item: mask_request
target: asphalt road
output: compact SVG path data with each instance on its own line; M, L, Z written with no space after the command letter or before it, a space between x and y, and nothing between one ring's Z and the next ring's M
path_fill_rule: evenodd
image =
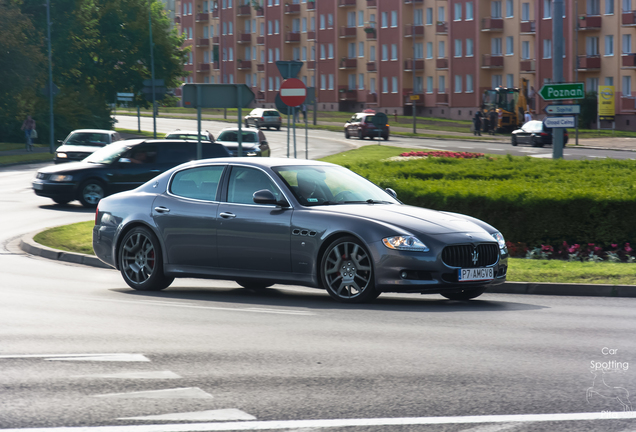
M91 220L94 214L77 206L60 207L34 195L29 187L36 166L0 168L0 243L0 407L0 430L45 430L107 432L141 432L198 430L379 431L597 431L636 432L636 414L633 409L636 376L630 366L636 357L636 299L535 296L488 294L467 303L444 300L441 296L384 295L370 305L339 305L322 291L281 286L256 294L229 282L180 279L164 292L142 293L129 290L117 272L30 257L18 249L14 238L30 231L81 220Z

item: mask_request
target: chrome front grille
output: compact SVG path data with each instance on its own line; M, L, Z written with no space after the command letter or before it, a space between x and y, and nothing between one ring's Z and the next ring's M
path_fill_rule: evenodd
M499 248L497 243L490 244L464 245L446 246L442 252L442 260L446 265L451 267L470 268L489 266L493 265L498 261L499 255Z

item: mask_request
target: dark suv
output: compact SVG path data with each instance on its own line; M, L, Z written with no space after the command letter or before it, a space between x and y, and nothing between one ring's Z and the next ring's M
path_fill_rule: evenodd
M347 139L353 136L362 139L368 137L372 139L382 137L385 141L389 139L390 129L389 124L384 124L378 127L372 122L375 115L375 113L372 109L364 112L354 114L351 119L346 122L344 126L344 134Z
M31 184L36 195L50 198L58 204L65 204L76 199L87 207L95 207L103 197L119 192L136 188L161 173L182 163L197 159L197 141L185 140L176 140L134 139L114 143L100 149L81 161L45 167L39 171ZM201 142L202 158L231 157L230 153L223 145L210 142Z

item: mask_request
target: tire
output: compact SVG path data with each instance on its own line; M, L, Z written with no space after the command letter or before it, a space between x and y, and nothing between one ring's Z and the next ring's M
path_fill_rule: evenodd
M511 140L511 145L513 146L517 146L518 144L517 139L515 135L512 135Z
M242 287L249 290L256 291L261 291L270 287L274 284L270 283L264 282L245 280L239 280L235 282Z
M362 130L358 130L357 135L358 139L363 140L364 138L364 136Z
M103 183L101 181L94 179L85 181L80 187L79 190L79 195L78 199L84 207L92 208L96 207L99 202L105 195L105 191Z
M275 128L277 129L275 130L280 131L280 128L282 127L279 126Z
M322 257L320 265L320 274L323 286L332 298L343 303L361 303L373 300L380 294L375 288L373 266L370 255L360 241L354 237L348 236L339 239L330 244Z
M460 292L454 293L442 293L441 295L446 298L452 300L462 301L466 301L478 297L486 291L486 288L476 288L474 289L470 289L464 290Z
M383 135L383 139L386 141L390 140L389 139L389 135L387 134L388 135Z
M52 200L57 204L61 205L65 205L69 203L72 200L62 199L53 198Z
M538 141L534 136L531 140L532 146L535 147L543 147L544 145L542 141Z
M245 121L245 128L249 128L249 124L248 121Z
M163 274L163 265L161 247L157 238L148 228L139 226L132 229L126 234L120 244L118 254L120 272L126 283L132 288L136 290L147 291L158 291L167 288L175 278L167 277Z
M344 135L346 139L350 139L350 135L347 129L344 130Z

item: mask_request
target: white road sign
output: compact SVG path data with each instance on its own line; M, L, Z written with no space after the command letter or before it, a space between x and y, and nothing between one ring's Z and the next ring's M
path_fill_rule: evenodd
M562 117L546 117L543 122L546 127L551 128L575 128L575 116L564 116Z
M564 115L573 114L580 114L580 105L550 105L545 107L545 112L548 114Z

